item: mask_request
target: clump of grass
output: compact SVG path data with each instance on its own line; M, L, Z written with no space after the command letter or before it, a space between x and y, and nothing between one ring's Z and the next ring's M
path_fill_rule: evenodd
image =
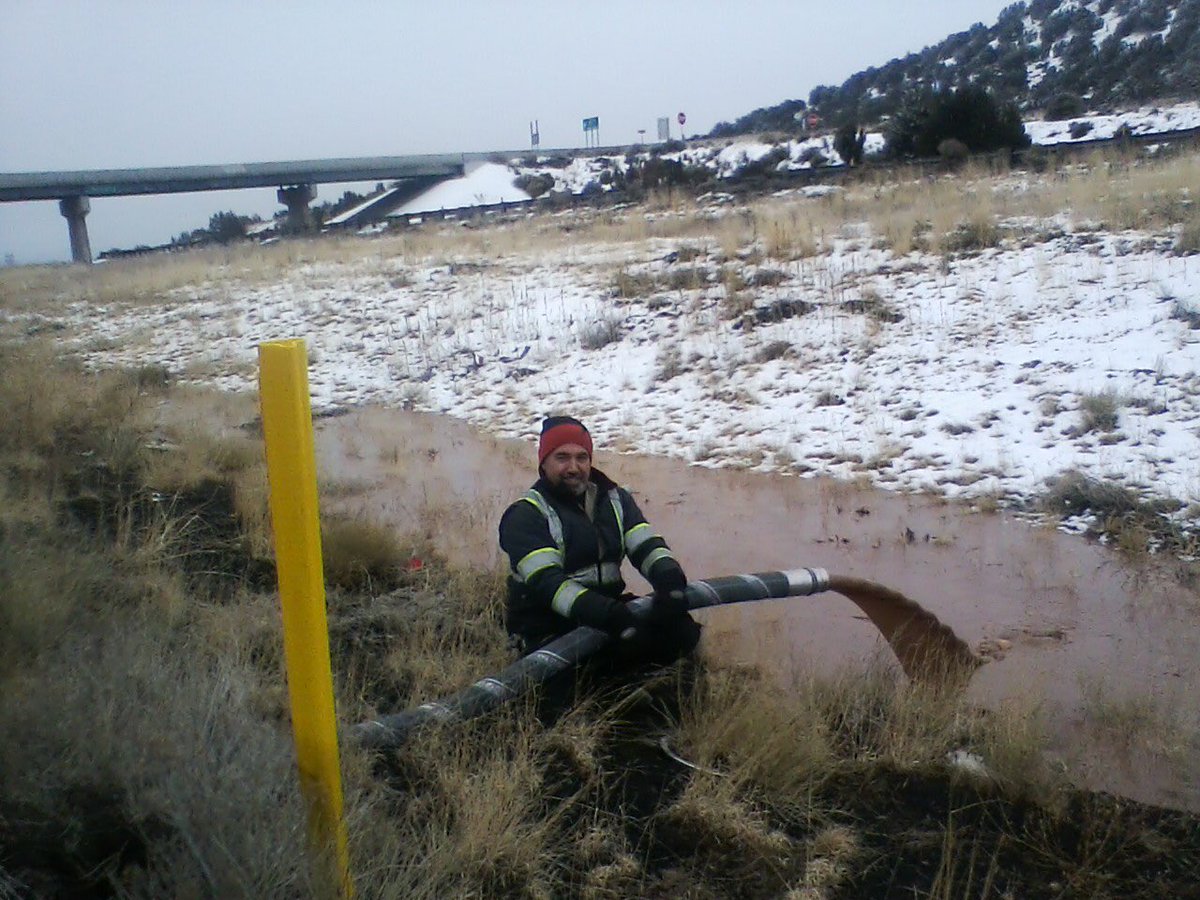
M1192 308L1180 300L1176 300L1173 305L1171 314L1171 318L1177 320L1182 321L1187 325L1189 329L1195 330L1200 329L1200 311Z
M1092 533L1110 540L1118 548L1136 555L1152 550L1163 549L1172 552L1184 552L1194 548L1195 539L1179 524L1169 517L1182 506L1178 501L1159 498L1147 499L1132 489L1118 482L1096 479L1075 471L1070 471L1051 480L1040 501L1041 507L1048 512L1061 516L1093 516L1095 521L1090 529Z
M708 253L707 249L703 247L699 247L685 244L679 246L673 251L678 262L690 262L698 258L706 257Z
M187 490L207 481L233 477L251 470L265 467L264 450L261 439L243 432L218 433L213 429L203 429L192 423L186 427L164 429L160 434L165 443L157 446L156 452L147 455L144 477L146 483L161 491Z
M656 355L655 368L653 376L652 386L661 383L665 383L682 374L686 371L680 347L673 343L668 343L661 346Z
M764 252L767 257L784 262L814 256L818 249L812 234L811 220L802 226L797 210L793 209L787 215L780 212L764 214Z
M841 303L841 308L850 313L866 315L871 319L881 323L894 324L903 320L904 316L893 307L874 289L864 289L861 298L848 300Z
M788 278L786 273L778 269L758 268L748 280L748 284L752 287L768 287L777 286Z
M654 826L667 848L691 858L700 869L745 884L773 885L777 891L799 876L800 855L794 851L792 839L785 833L772 827L765 809L760 809L739 794L735 785L726 782L708 783L693 781L675 802L658 814Z
M614 277L612 285L613 294L620 299L637 299L646 297L656 292L659 288L658 282L653 274L640 272L633 272L623 268Z
M942 238L941 245L944 252L953 253L979 251L997 246L1000 241L1001 232L996 223L990 219L976 218L959 224Z
M691 290L696 290L706 285L713 275L706 267L693 265L685 267L671 269L665 280L665 285L668 289L676 291Z
M844 405L846 401L843 397L829 390L823 390L818 393L814 399L814 406L819 408L831 406Z
M1042 753L1043 740L1037 717L1028 709L1009 708L991 716L979 716L961 697L917 684L900 684L884 671L804 678L786 695L750 674L733 671L709 672L685 711L677 740L699 765L726 773L732 781L754 786L774 798L806 805L820 785L851 772L864 773L883 768L917 772L945 767L952 751L970 751L986 761L990 779L1018 793L1034 795L1056 782Z
M1175 243L1175 251L1180 254L1187 255L1200 253L1200 215L1192 215L1183 222L1179 229Z
M940 425L938 429L951 436L958 436L973 433L976 428L966 423L945 422Z
M386 587L392 585L410 558L393 529L376 523L356 519L326 518L321 524L321 538L324 573L327 584L350 590L364 589L374 585Z
M746 281L739 266L733 265L726 265L721 268L720 279L726 291L721 304L722 313L728 318L736 318L748 312L754 306L754 298L752 294L746 291L747 285Z
M790 342L783 340L775 340L767 343L757 348L753 356L755 361L761 363L776 360L793 354L794 350Z
M1086 393L1080 396L1079 407L1081 418L1079 433L1100 432L1114 432L1118 426L1120 401L1118 395L1111 390L1093 393Z
M580 333L580 346L586 350L596 350L617 342L620 338L623 320L620 316L613 314L608 314L585 326Z

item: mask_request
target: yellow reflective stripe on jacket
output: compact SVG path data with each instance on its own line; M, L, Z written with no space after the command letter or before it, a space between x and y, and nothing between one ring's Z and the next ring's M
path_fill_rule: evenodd
M548 529L558 548L540 548L528 554L517 564L516 575L519 580L525 582L535 574L553 565L565 566L565 538L561 519L555 510L536 489L530 489L521 498L535 507L547 519ZM568 615L559 608L560 602L568 610L584 587L601 587L621 584L620 561L591 564L571 573L566 573L566 577L575 584L578 590L572 589L565 584L559 588L552 603L556 611ZM615 515L621 542L621 559L625 554L625 539L623 527L623 510L618 491L609 491L609 499Z
M587 588L577 582L567 579L563 583L555 593L551 605L555 612L565 617L569 617L574 603L580 595L586 592Z
M609 492L609 497L615 516L617 527L617 532L621 543L620 550L620 557L624 556L626 552L626 544L623 523L623 509L619 495L619 490L615 489Z
M644 522L632 527L629 531L624 534L625 551L631 555L641 546L647 541L660 536L648 522Z
M525 493L521 499L532 504L546 518L551 536L560 551L565 554L565 546L562 522L557 513L542 496L538 491L531 489Z
M565 543L562 522L556 511L536 489L529 489L521 498L538 509L546 519L551 535L559 549L565 554ZM610 503L613 509L621 542L621 555L626 554L626 538L623 525L623 510L618 491L613 489L609 494Z
M658 560L666 558L671 559L675 559L671 551L665 548L660 548L650 551L639 567L639 569L644 576L649 578L651 569Z
M557 548L547 548L538 549L529 553L519 561L516 567L516 576L521 582L526 582L539 571L555 566L561 567L564 561L562 551Z

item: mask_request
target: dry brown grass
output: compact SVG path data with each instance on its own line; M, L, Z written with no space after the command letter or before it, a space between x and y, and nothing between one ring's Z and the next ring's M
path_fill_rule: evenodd
M735 781L751 784L773 797L803 805L810 803L813 792L830 778L849 771L878 767L917 771L945 768L949 754L964 749L982 758L995 781L1016 794L1045 794L1054 781L1041 752L1046 743L1035 713L1015 705L983 715L959 696L913 684L901 684L885 673L848 673L836 678L809 678L785 694L736 672L712 672L680 723L679 741L701 764L727 772Z
M466 737L449 732L430 732L418 752L405 753L397 760L396 801L387 803L368 758L349 756L348 786L360 796L353 802L352 843L355 848L360 888L367 896L395 898L437 898L457 896L560 896L562 874L555 862L571 838L551 809L547 815L541 791L541 774L536 762L540 735L528 718L518 716L499 722L489 734Z

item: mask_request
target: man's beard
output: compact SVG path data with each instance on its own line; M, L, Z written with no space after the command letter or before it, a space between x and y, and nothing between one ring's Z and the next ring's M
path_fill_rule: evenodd
M587 479L579 478L569 478L565 477L560 480L560 488L563 492L577 497L586 493L587 487Z

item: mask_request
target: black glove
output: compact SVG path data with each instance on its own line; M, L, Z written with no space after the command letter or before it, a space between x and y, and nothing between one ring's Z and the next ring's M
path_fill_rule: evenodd
M624 602L615 599L610 601L610 606L606 613L603 629L614 637L629 640L636 636L638 622L634 615Z
M680 617L688 612L689 606L683 588L656 589L652 604L652 616L655 621L665 621Z

